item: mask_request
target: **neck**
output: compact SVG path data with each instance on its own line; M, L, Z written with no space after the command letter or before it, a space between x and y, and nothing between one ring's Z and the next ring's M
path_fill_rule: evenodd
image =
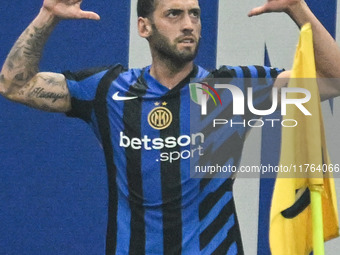
M165 61L160 59L156 57L154 57L152 63L152 65L150 71L150 75L154 77L156 79L164 86L170 89L172 89L186 77L187 77L192 70L194 65L192 61L185 63L174 63L169 61Z

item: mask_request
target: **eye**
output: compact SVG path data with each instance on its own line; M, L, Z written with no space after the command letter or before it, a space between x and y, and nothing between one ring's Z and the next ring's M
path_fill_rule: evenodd
M191 12L191 16L196 18L200 18L200 10L192 10Z
M178 17L182 12L181 10L169 10L167 14L167 17L174 18L174 17Z

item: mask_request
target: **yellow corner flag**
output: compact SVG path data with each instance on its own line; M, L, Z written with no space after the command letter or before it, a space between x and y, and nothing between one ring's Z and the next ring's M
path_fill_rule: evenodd
M288 167L289 173L278 172L273 195L270 217L270 246L273 255L306 255L314 250L314 255L321 254L315 251L317 244L314 234L321 234L322 248L324 240L328 240L338 236L339 232L338 219L334 181L332 177L333 166L330 162L326 146L323 122L321 111L320 99L316 79L312 33L311 25L307 24L301 28L300 40L297 49L288 88L297 87L307 89L311 94L311 99L303 105L312 115L306 115L294 105L287 105L287 115L283 117L288 120L296 120L298 124L296 127L282 127L282 136L280 166ZM320 205L312 208L314 191L320 195ZM301 98L303 93L288 93L289 98ZM319 226L315 224L318 220Z

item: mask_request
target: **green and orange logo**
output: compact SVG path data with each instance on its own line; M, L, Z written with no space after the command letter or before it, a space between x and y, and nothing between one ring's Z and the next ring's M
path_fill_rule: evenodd
M191 83L189 84L190 90L190 95L192 100L196 103L200 105L202 104L202 99L206 98L205 99L207 100L210 97L213 101L216 107L218 103L217 103L216 97L221 105L222 107L222 101L219 95L215 89L211 86L206 83L202 82L198 82L196 83Z

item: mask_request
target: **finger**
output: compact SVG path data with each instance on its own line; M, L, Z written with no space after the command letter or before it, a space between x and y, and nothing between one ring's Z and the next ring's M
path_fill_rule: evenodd
M79 15L79 18L82 19L100 20L100 16L97 13L89 11L81 11Z
M267 6L265 5L258 7L252 9L248 14L249 17L256 16L264 13L267 12Z

